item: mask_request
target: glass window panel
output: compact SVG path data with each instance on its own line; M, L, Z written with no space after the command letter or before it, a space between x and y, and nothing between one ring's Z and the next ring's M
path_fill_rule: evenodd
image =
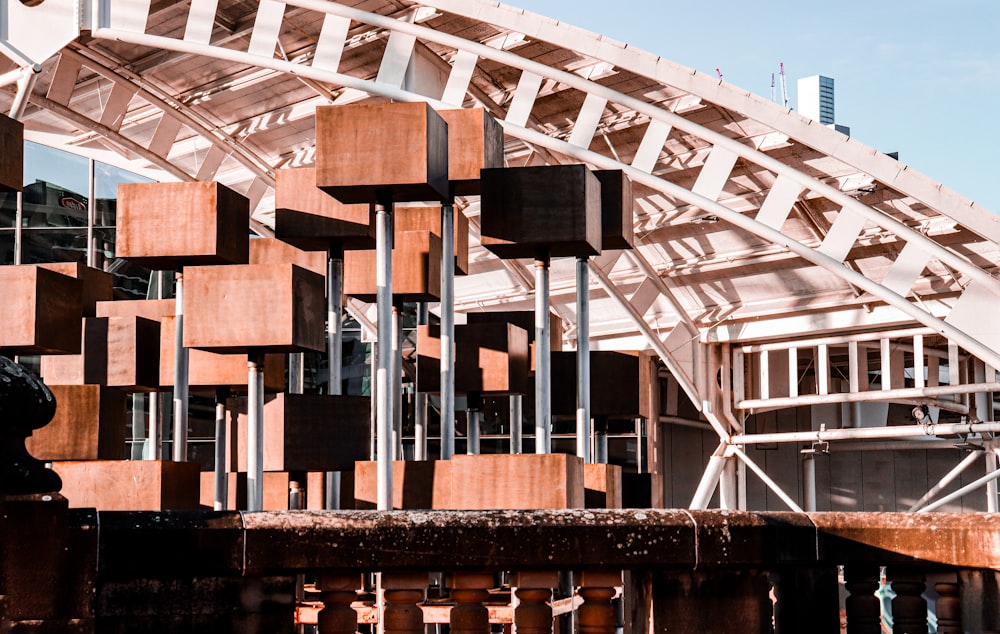
M99 162L95 162L95 168L96 225L103 227L114 227L116 223L116 213L117 191L119 184L153 182L149 178L109 165Z
M87 228L46 229L42 228L29 229L25 228L22 234L22 263L26 264L50 262L79 261L85 261L87 250Z
M14 256L15 238L13 230L0 230L0 265L9 265L14 263Z
M12 228L16 226L16 203L17 195L13 192L0 192L0 228Z
M89 175L88 162L86 158L30 142L25 142L24 169L23 214L22 223L23 227L86 227L88 219L87 207L88 203L87 195ZM59 261L66 258L55 258L47 261Z

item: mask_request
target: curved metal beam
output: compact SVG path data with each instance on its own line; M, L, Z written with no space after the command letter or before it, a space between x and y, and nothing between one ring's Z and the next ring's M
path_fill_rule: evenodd
M858 213L871 222L883 227L907 242L917 242L933 256L968 275L973 279L1000 292L1000 284L990 275L959 255L949 250L908 226L865 205L837 189L799 171L753 148L693 122L680 115L665 110L570 72L558 70L515 54L416 24L395 20L335 3L318 0L287 0L286 4L348 18L470 52L485 58L568 85L586 94L594 95L621 105L699 137L717 147L721 147L748 161L791 179L799 185Z
M733 225L789 250L872 294L907 315L960 345L971 353L995 367L1000 367L1000 354L968 335L917 307L900 295L846 267L842 263L799 242L768 226L675 184L605 156L550 137L540 132L501 122L510 135L606 169L622 169L634 180L668 195L711 212ZM104 28L92 30L93 37L118 40L142 45L196 53L237 63L250 64L333 83L402 101L425 101L437 108L446 108L445 103L384 84L235 50L175 40L171 38ZM997 288L997 282L984 271L909 228L904 227L908 233L916 236L925 247L956 261L956 268L979 273L971 276L982 280L988 288ZM779 163L783 171L792 172L810 182L810 189L826 186ZM334 12L348 9L342 5L319 3L322 11ZM856 203L883 221L894 220L882 216L877 211ZM303 6L314 6L313 0L293 0ZM468 44L472 44L445 34L437 34ZM416 27L408 23L398 23L405 27ZM436 32L416 26L422 31ZM645 111L651 108L640 103ZM525 65L530 62L519 58ZM747 149L736 141L737 146Z

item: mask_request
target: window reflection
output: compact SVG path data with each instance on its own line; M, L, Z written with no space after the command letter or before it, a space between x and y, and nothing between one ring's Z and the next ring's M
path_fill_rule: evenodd
M32 263L70 261L90 261L96 267L114 274L116 294L131 299L146 298L150 272L115 257L115 229L118 185L124 183L151 182L148 178L99 162L94 162L94 203L92 226L89 206L90 166L87 158L26 141L21 211L18 215L16 194L0 194L0 263ZM13 228L18 225L19 216L22 233L20 259L14 251ZM5 235L5 229L11 229L9 236Z

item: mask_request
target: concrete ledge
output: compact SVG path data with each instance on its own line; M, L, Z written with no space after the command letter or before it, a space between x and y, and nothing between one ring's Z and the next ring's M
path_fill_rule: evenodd
M308 511L243 513L239 512L99 512L96 517L100 528L99 565L100 577L281 574L327 568L364 571L413 570L566 570L593 567L629 570L655 569L768 568L783 566L824 566L860 562L1000 570L1000 524L995 516L980 514L749 513L720 511L575 509L552 511Z

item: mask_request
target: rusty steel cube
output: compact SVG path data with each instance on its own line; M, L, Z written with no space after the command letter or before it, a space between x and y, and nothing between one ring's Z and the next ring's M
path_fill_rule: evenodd
M276 170L275 203L275 235L278 239L307 251L326 251L333 241L346 250L375 249L375 228L374 205L368 201L362 204L343 204L316 186L316 168L290 168Z
M24 146L23 133L24 127L21 122L4 115L0 115L0 191L11 192L22 192L24 175L23 160L23 150Z
M36 266L64 274L82 281L82 298L83 316L93 318L96 314L96 302L111 301L114 297L114 276L104 271L88 266L84 262L74 261L75 262L44 263Z
M253 350L273 352L325 351L325 323L326 313L325 284L322 276L294 265L279 264L192 267L185 275L185 313L183 339L185 346L220 353L241 353Z
M96 317L139 317L159 321L166 316L174 316L176 308L176 303L174 299L158 299L154 300L125 300L102 302L96 303Z
M448 136L448 174L453 194L458 196L480 195L480 173L482 169L499 168L504 167L504 138L502 126L482 108L472 108L439 111L440 116L447 122Z
M134 391L154 391L159 389L159 353L160 325L158 321L132 316L133 317L84 318L81 354L75 355L43 356L41 360L41 374L47 383L53 385L77 385L94 384Z
M327 258L324 252L304 250L282 240L273 238L251 238L250 245L249 264L266 264L291 263L323 276L326 276Z
M526 394L528 390L528 355L527 332L522 328L508 323L463 324L455 327L456 351L456 391L481 394Z
M397 235L402 232L411 231L428 231L441 238L441 206L424 206L422 207L401 207L394 210L393 226ZM454 214L454 228L453 239L455 258L454 270L456 275L468 275L468 250L469 222L467 217L457 210Z
M153 270L173 269L187 265L242 264L248 261L248 244L249 202L247 198L216 182L181 182L177 183L139 183L121 184L118 189L116 255Z
M64 460L120 460L125 458L125 419L126 409L124 392L98 385L50 385L57 404L56 413L49 425L37 430L27 439L25 444L30 454L43 461Z
M435 505L435 509L474 510L515 509L565 509L585 507L584 484L584 462L579 457L562 454L537 455L533 454L502 455L454 455L449 462L450 494L442 506Z
M620 170L598 170L593 172L601 184L601 219L602 249L606 250L617 249L634 249L633 208L634 203L631 180Z
M248 354L221 354L195 349L188 349L189 364L188 377L190 390L198 392L213 392L218 388L226 387L239 391L244 391L248 383ZM159 381L163 388L172 388L174 383L174 369L176 318L172 316L162 317L161 325ZM277 354L264 354L264 386L266 391L274 392L284 390L285 355Z
M367 459L369 454L370 420L370 397L309 394L277 394L265 403L263 418L263 470L267 472L294 471L336 471L353 469L355 461ZM228 437L232 440L229 448L236 447L236 455L229 453L226 463L238 471L247 471L247 398L229 398L227 405L231 412ZM237 426L234 432L232 425L235 420Z
M393 296L396 300L413 302L434 301L440 297L441 242L439 237L428 231L406 231L397 233L393 250L392 283ZM367 302L375 302L377 297L376 272L376 251L353 251L345 253L344 264L344 295L354 297Z
M396 202L448 200L449 195L448 172L448 140L446 123L428 104L420 102L405 102L316 107L316 185L345 204L375 202L377 194L389 196Z
M583 165L556 165L548 166L489 169L482 171L481 226L481 244L502 259L538 257L541 253L556 257L570 256L583 257L599 254L601 248L601 188L597 177Z
M4 301L0 302L0 349L10 354L79 354L81 350L83 282L66 275L33 265L19 266L0 266L0 286L4 293Z
M611 351L590 351L590 358L590 408L592 417L635 418L641 416L640 401L639 358L634 354ZM552 414L559 416L576 416L576 375L577 355L575 351L562 352L553 352L551 356L552 382Z
M199 508L199 487L200 467L197 462L177 462L153 460L94 460L81 462L60 461L53 464L53 469L62 477L64 484L62 492L69 500L71 508L95 508L101 511L136 511L195 510Z

